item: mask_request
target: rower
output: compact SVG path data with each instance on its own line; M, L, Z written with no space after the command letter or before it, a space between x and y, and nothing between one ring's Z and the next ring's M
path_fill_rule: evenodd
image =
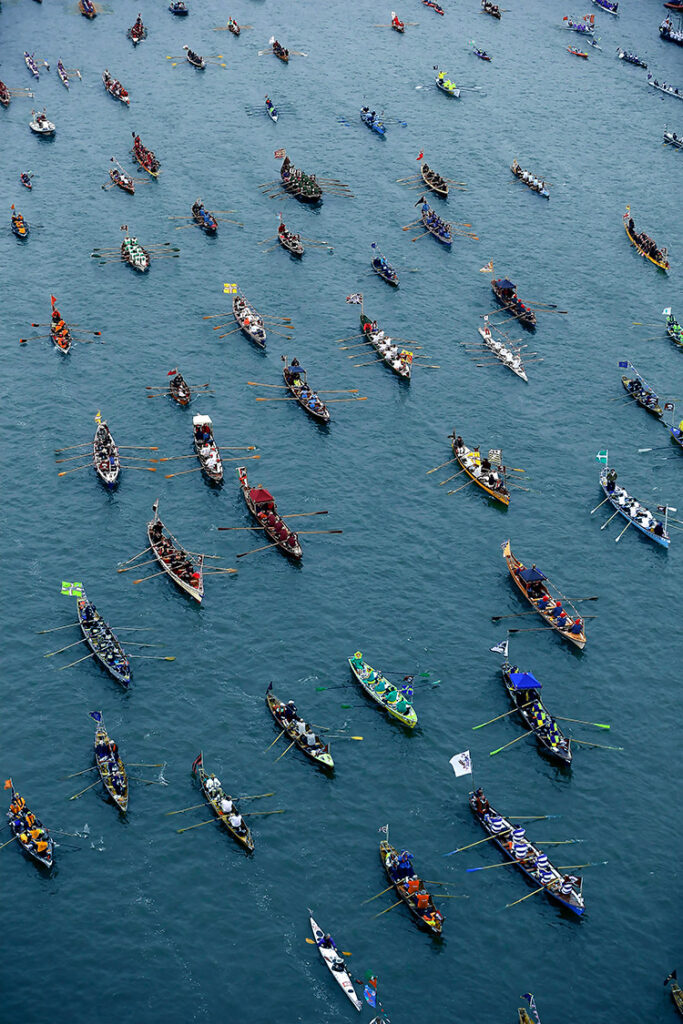
M230 825L235 831L240 832L245 831L245 826L241 816L235 809L228 819Z
M220 799L220 808L223 813L227 815L232 813L235 809L232 800L224 796Z
M495 835L499 835L505 832L509 831L509 826L506 825L502 817L498 814L491 814L488 824L491 833Z
M322 936L317 942L317 946L320 948L335 950L335 952L337 948L330 934L328 933Z
M420 911L424 911L428 909L430 902L430 895L423 889L417 893L416 897L417 909Z

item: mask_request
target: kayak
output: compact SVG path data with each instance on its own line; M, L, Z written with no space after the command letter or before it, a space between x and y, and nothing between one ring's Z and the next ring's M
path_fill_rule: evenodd
M318 950L328 969L356 1009L360 1012L363 1005L357 995L349 973L344 960L335 948L325 948L318 945ZM314 939L316 944L325 936L311 914L310 923Z

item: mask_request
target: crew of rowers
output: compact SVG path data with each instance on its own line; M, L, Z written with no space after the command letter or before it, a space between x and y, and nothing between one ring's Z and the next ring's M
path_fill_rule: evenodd
M28 235L29 231L29 227L22 214L21 213L12 211L11 217L12 227L15 234L24 237Z
M182 580L188 583L195 589L199 589L201 582L201 575L198 569L182 548L176 548L163 534L163 528L161 522L156 520L150 528L150 538L155 551L164 563L177 576Z
M658 88L668 92L673 95L679 96L679 89L669 86L665 82L659 83L657 79L648 71L647 81L651 84Z
M280 172L284 187L297 194L297 193L308 196L318 196L322 194L322 191L316 180L316 175L310 175L291 165L289 158L285 156Z
M292 232L287 229L284 223L281 222L278 227L278 238L281 242L285 242L293 246L303 252L303 245L301 244L300 235Z
M160 164L153 151L147 149L142 143L139 135L134 134L133 151L140 164L148 170L154 173L158 172L160 168Z
M659 27L660 36L664 39L683 45L683 29L676 29L669 15L666 17Z
M368 126L380 130L380 133L384 131L385 127L382 121L377 116L376 111L370 111L369 107L365 106L361 108L361 117Z
M117 674L128 674L131 669L120 645L107 625L90 601L78 601L80 619L87 634L88 640L91 647L102 661Z
M109 782L118 796L124 795L127 789L127 778L119 757L117 744L106 736L101 734L95 745L95 755L98 769L105 783Z
M269 113L273 114L277 114L276 108L270 98L266 93L265 98L265 104L267 109Z
M635 54L628 51L620 51L619 55L620 59L624 59L628 62L641 67L647 67L647 65Z
M638 378L623 381L627 391L635 397L639 404L644 406L653 412L657 410L659 405L659 400L657 395L650 389L644 386L642 381Z
M141 14L139 13L135 22L131 29L131 36L139 38L145 35L145 28L141 18Z
M242 836L247 835L249 830L232 799L224 793L219 779L215 775L211 775L206 778L204 785L206 791L218 810L222 818L226 819L232 830Z
M400 349L393 343L391 338L385 335L384 331L379 329L376 321L364 323L363 330L384 361L403 377L410 377L411 373L410 363L412 362L412 354Z
M499 6L493 3L488 0L482 0L482 10L486 13L490 14L495 17L499 19L501 18L501 14Z
M412 855L404 849L399 856L394 850L386 855L385 866L390 879L395 885L399 894L406 897L428 926L434 928L443 920L443 916L434 906L431 896L415 872L412 863Z
M637 525L659 537L665 537L666 535L663 523L655 518L649 510L643 506L624 489L616 484L617 478L617 471L610 469L604 474L604 486L613 504L617 506L619 510L630 517Z
M329 751L327 745L322 743L309 724L299 717L294 702L290 700L285 704L279 703L274 710L290 733L295 734L295 739L298 744L312 753L324 753Z
M526 838L525 830L522 826L514 827L500 815L493 811L480 787L473 795L472 806L483 822L490 834L497 837L499 842L516 863L554 893L566 899L575 894L576 877L569 875L560 876L550 865L547 855L533 846Z
M290 366L285 368L285 378L292 387L299 389L298 396L299 400L307 406L312 412L320 414L325 411L325 405L306 383L305 372L301 370L299 361L295 358L292 362Z
M568 19L567 28L575 31L578 33L593 34L595 30L594 22L594 16L590 16L593 20L591 23L581 22L575 22L570 18ZM589 18L588 14L585 18Z
M129 95L127 91L118 80L114 79L110 74L107 69L105 69L104 76L104 84L108 91L117 98L124 100L127 100Z
M12 800L10 804L8 815L10 829L26 852L48 862L52 862L52 842L47 831L31 811L27 810L25 799L12 789ZM9 788L6 782L5 788Z
M673 315L670 312L667 316L666 325L666 329L670 336L680 344L683 344L683 326L681 326ZM675 133L673 138L676 138Z
M647 255L651 256L657 260L661 260L664 254L657 246L655 242L644 232L640 233L636 232L633 218L630 217L628 223L629 231L638 247Z
M493 466L487 457L482 458L478 445L472 451L466 447L461 436L459 434L454 441L455 453L461 465L469 471L479 481L492 490L508 493L502 477L497 468Z
M378 695L383 703L400 714L405 715L411 711L411 706L405 698L404 691L400 691L384 677L381 671L375 670L364 662L362 652L358 651L350 658L354 670L360 679L371 688L373 692Z
M193 215L200 223L201 227L212 232L216 230L218 226L216 219L207 211L203 205L201 198L198 198L192 205L191 210Z
M404 27L404 23L400 20L395 12L392 12L391 22L391 26L399 31L403 31Z
M535 315L534 311L525 305L519 298L513 287L503 288L499 286L493 289L506 306L514 311L519 319L535 323ZM498 282L494 281L492 285L497 286Z
M274 54L281 59L285 60L289 60L289 50L285 48L275 39L272 45Z
M117 448L114 439L104 423L96 432L94 443L94 460L96 467L101 474L107 476L117 473L119 469L119 457Z
M251 335L258 339L261 343L265 343L266 334L262 320L258 315L241 296L235 295L233 301L233 311L241 326L245 328Z
M386 276L391 280L397 280L398 276L395 270L388 262L384 256L380 254L373 259L373 266L382 276Z
M240 26L233 17L229 17L227 27L230 31L237 35L241 34L240 33Z
M498 358L502 362L516 372L524 372L521 355L516 353L502 342L494 338L490 328L488 315L484 315L484 327L485 341L487 345Z
M434 186L438 189L443 189L447 187L447 183L445 179L435 171L430 168L428 164L424 163L422 166L422 172L424 177L428 179L430 184Z
M442 88L451 93L457 91L457 87L456 84L446 77L446 73L443 71L439 71L437 78L437 82Z
M194 437L199 457L206 469L210 474L222 476L223 470L222 462L219 450L215 442L210 424L204 423L202 424L197 424L194 429Z
M188 61L194 65L202 68L206 65L203 57L188 47L183 47L186 49L186 53Z
M53 307L51 318L51 335L54 342L57 346L65 350L69 348L71 343L70 334L68 327L56 307Z
M553 601L540 579L527 583L521 575L526 569L521 566L516 566L514 571L525 590L529 598L537 609L546 617L551 617L559 629L578 635L583 632L583 620L579 617L572 621L563 607L561 600ZM532 570L536 570L536 566L532 565Z
M423 200L421 207L421 215L424 226L432 233L437 235L445 240L450 240L451 232L451 224L445 221Z
M538 179L532 172L522 169L516 160L513 162L513 173L533 190L537 192L547 192L546 182L542 179Z
M277 543L290 549L295 550L299 545L299 541L297 533L289 530L275 509L274 502L266 502L257 507L257 516L263 526L271 536L275 537Z

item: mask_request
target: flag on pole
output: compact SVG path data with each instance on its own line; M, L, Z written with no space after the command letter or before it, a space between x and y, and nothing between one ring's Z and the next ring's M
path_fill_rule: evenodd
M608 458L608 450L600 450L596 455L596 461L607 464Z
M94 418L94 420L99 426L101 423L101 412L98 408L98 410Z
M388 822L386 825L382 826L378 829L378 833L382 833L388 836L389 832L389 827Z
M200 753L195 759L192 765L192 773L196 775L197 768L203 765L203 753Z
M286 155L286 150L283 148L274 151L274 158L279 159L283 159Z
M50 295L52 307L53 306L56 304L57 300L55 296L51 295L51 297ZM670 312L670 311L671 310L667 311Z
M4 789L8 789L13 788L12 778L8 778L10 779L5 780L4 787ZM675 976L675 971L674 974L669 977Z
M422 150L417 157L417 161L423 160L424 154Z
M490 449L488 455L489 461L495 465L501 465L502 461L502 449Z
M377 248L377 244L376 242L372 242L371 244L371 248L375 249Z
M468 774L472 774L472 765L470 751L468 750L452 756L449 762L452 766L456 777L460 777Z
M630 365L628 361L619 361L618 364L619 368L626 368Z
M83 597L83 592L82 588L83 586L82 582L74 582L62 581L62 585L61 594L67 596Z
M176 368L169 371L167 375L170 376L176 375L179 371L178 372L178 368Z
M662 315L669 316L670 316L672 311L671 307L667 307L662 311Z
M541 1024L539 1015L538 1014L533 994L529 993L521 994L521 998L527 1001L534 1016L537 1024Z
M237 294L237 283L224 283L224 294Z
M362 293L353 293L346 297L346 302L352 304L362 304Z
M493 653L501 653L506 659L508 656L508 652L509 640L505 639L489 649Z
M493 263L491 259L484 267L480 268L480 273L492 273L494 268L493 267Z
M94 721L98 722L98 723L102 721L102 713L99 711L93 711L95 712L90 712L89 715Z

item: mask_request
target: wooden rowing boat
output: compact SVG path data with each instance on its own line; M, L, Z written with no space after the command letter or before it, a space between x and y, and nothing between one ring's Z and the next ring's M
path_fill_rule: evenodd
M518 1008L519 1024L534 1024L533 1020L525 1008Z
M268 708L280 729L284 732L290 743L294 743L303 754L320 767L326 770L334 770L334 762L330 752L329 742L327 745L315 734L315 745L309 745L304 739L304 734L307 730L305 721L297 713L291 702L290 704L293 710L291 719L287 717L289 710L287 705L272 693L272 682L267 689L265 697Z
M132 150L133 156L140 166L153 178L156 180L161 172L160 163L153 152L145 147L142 143L139 136L132 132L134 142Z
M57 74L60 80L64 86L68 89L69 87L69 81L67 72L60 58L56 66Z
M128 779L125 767L118 752L117 746L108 734L100 711L100 720L96 727L94 742L94 750L95 762L102 782L109 797L124 814L127 810L129 795Z
M498 476L499 471L497 467L492 465L486 457L482 460L478 448L470 450L454 432L449 436L455 458L470 480L476 483L485 493L505 506L509 506L510 498L510 493L505 484L505 467L499 467L502 477Z
M600 472L600 484L606 497L613 508L624 518L640 532L659 545L668 549L671 541L666 529L667 525L666 518L663 522L659 520L624 488L616 484L617 472L604 465Z
M351 976L342 957L333 942L331 946L321 945L321 941L325 939L325 934L314 919L309 907L310 924L314 940L320 954L328 969L353 1005L360 1012L363 1006L355 991Z
M311 388L307 381L307 374L295 358L290 365L284 356L283 375L285 384L293 396L306 412L319 422L328 423L330 419L330 411ZM312 399L315 399L315 404L311 405Z
M668 252L666 248L657 249L655 242L648 238L645 244L643 235L636 233L633 219L631 215L630 207L627 207L623 217L623 222L625 230L629 239L641 256L647 259L660 269L666 272L669 268Z
M274 40L272 45L273 49L273 54L284 63L289 63L289 51L285 48L276 40Z
M545 181L538 179L529 172L524 170L515 158L510 168L512 173L531 190L549 200L550 194L546 186Z
M241 31L239 24L231 17L228 22L227 27L230 32L236 36L239 36Z
M411 370L412 354L400 349L384 331L378 328L375 322L371 320L361 312L360 319L363 335L375 350L387 366L402 379L411 380ZM405 358L409 355L411 359Z
M563 610L561 602L552 600L553 596L550 591L547 578L534 564L529 568L512 554L509 539L503 546L503 553L510 575L520 591L533 607L549 626L565 639L581 649L585 647L586 642L585 625L579 615L573 623L566 613L564 618L560 617Z
M265 350L267 336L262 318L242 295L234 294L232 302L234 318L245 336L260 348Z
M68 354L71 348L72 341L70 332L68 327L57 310L53 308L50 324L50 337L54 345L64 354Z
M184 407L190 404L191 398L191 391L189 386L180 373L177 373L170 382L169 387L169 393L171 398L178 404Z
M205 208L201 199L197 199L191 206L191 213L194 220L207 234L213 235L217 234L218 224L216 217Z
M394 878L395 869L392 864L397 865L399 859L397 850L386 840L381 840L379 847L380 856L388 882L392 885L397 896L408 908L419 925L438 937L442 934L443 916L435 905L431 894L425 893L428 898L426 905L423 909L418 909L418 895L419 889L413 893L409 892L407 885L408 880L418 878L414 871L409 875L402 874L398 880ZM420 881L420 888L424 892L424 883Z
M206 67L206 62L202 56L192 50L186 45L182 46L186 53L186 59L192 66L199 70L204 70Z
M288 231L284 223L280 223L278 230L277 237L280 244L292 255L297 258L301 258L304 253L304 248L299 235Z
M552 759L567 767L572 761L571 739L565 736L554 718L549 714L542 700L540 692L542 685L531 673L519 671L516 666L511 666L506 660L501 667L503 681L510 699L527 729L534 734L539 748Z
M129 660L122 645L111 628L88 598L86 592L82 588L82 596L77 599L77 612L80 629L87 645L97 661L114 680L127 689L130 684L132 675Z
M147 29L138 18L138 21L127 31L128 38L130 38L134 46L147 37Z
M212 422L210 416L198 414L193 417L193 442L196 454L203 472L212 483L220 485L223 481L223 466L220 452L214 438Z
M382 707L392 717L408 728L413 729L417 725L418 719L416 712L401 690L387 680L381 671L375 670L363 660L362 652L356 652L353 656L347 659L352 673L366 694Z
M477 793L471 792L469 798L471 810L483 828L506 857L513 862L533 884L535 888L543 888L549 897L580 917L586 909L582 893L582 877L564 875L548 861L546 855L526 838L524 828L515 825L501 815L488 803L480 788ZM492 826L491 818L499 819L497 830ZM527 852L524 856L518 856L525 847ZM541 864L537 863L540 854Z
M198 778L205 798L216 816L239 845L248 852L252 852L254 848L254 841L249 828L241 817L241 824L238 828L230 824L229 816L234 812L240 814L233 798L226 793L216 776L205 771L203 763L203 752L200 753L193 766L193 772ZM222 800L228 800L233 806L233 811L223 812L221 802Z
M285 156L280 169L280 175L283 189L303 203L312 204L322 202L323 193L314 176L308 174L292 165L288 156Z
M683 1017L683 990L677 980L677 974L674 970L665 981L665 986L670 981L672 982L670 990L672 998L679 1015Z
M106 422L100 422L96 429L93 441L93 464L98 476L107 487L111 489L117 484L120 472L120 459L117 446Z
M130 194L135 194L135 185L133 179L117 168L113 168L108 171L112 183L120 188L124 191Z
M517 295L515 290L516 286L509 280L504 278L491 281L491 287L497 300L510 316L514 317L525 327L530 330L534 330L537 323L535 312L524 304Z
M481 0L482 12L490 15L499 20L502 18L501 11L498 5L493 3L488 0Z
M683 326L680 325L673 314L668 314L665 328L668 336L676 345L683 348Z
M277 510L277 506L273 497L266 489L260 486L253 488L249 486L246 467L238 467L237 471L244 500L250 512L271 541L285 554L296 560L301 559L303 553L296 533L289 530Z
M108 93L129 107L130 99L128 91L121 85L121 83L110 75L106 68L102 75L103 85Z
M449 96L456 98L460 98L460 91L454 83L444 77L445 73L440 72L435 79L435 83L438 89L442 91Z
M0 103L5 107L9 107L11 100L11 93L7 86L0 80Z
M429 205L424 203L421 208L421 218L423 226L426 230L442 244L449 247L452 245L452 238L451 225L443 221ZM430 222L430 216L436 220Z
M97 12L95 5L91 0L79 0L78 7L81 13L88 19L92 19L96 16Z
M386 282L394 287L398 287L399 283L398 275L396 271L383 256L374 256L371 262L372 270Z
M525 381L529 381L523 365L521 351L520 349L514 350L508 345L494 337L488 320L488 316L484 316L484 327L478 327L478 332L487 348L492 352L501 363L509 368L519 377Z
M423 163L420 168L422 180L427 187L443 198L447 198L449 193L449 185L447 181L435 171L429 167L428 163Z
M24 240L27 239L30 233L30 226L21 213L15 212L11 212L11 229L14 235L20 239Z
M170 532L166 530L158 514L158 498L153 505L154 518L147 524L148 539L154 555L162 569L180 589L201 604L204 594L203 574L204 554L192 555L184 550Z
M121 256L123 261L137 271L143 273L149 270L151 259L150 254L138 241L136 237L132 236L126 236L123 240L121 246Z
M25 801L14 788L10 778L9 783L11 787L12 797L10 807L7 813L9 828L16 840L23 853L41 866L51 870L54 862L54 843L47 830L27 806ZM40 834L34 837L30 832L38 830ZM25 839L20 838L25 835Z
M648 387L641 378L637 376L632 378L622 375L621 381L625 390L635 398L636 403L658 418L662 418L663 412L662 407L660 406L658 397L651 388Z

